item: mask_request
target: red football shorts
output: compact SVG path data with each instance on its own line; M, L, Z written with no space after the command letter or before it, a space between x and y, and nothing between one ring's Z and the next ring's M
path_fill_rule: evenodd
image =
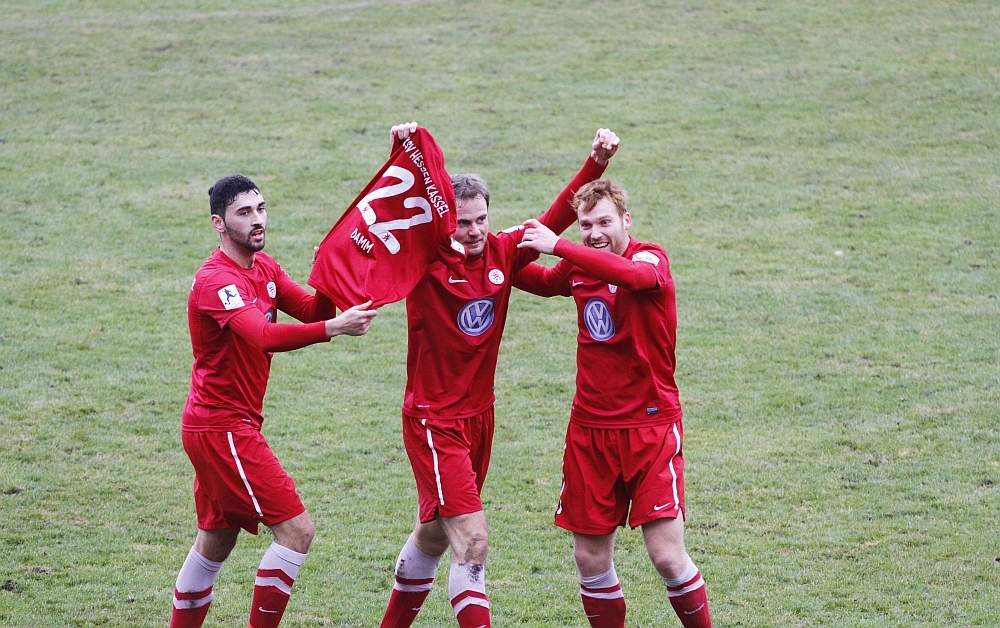
M494 410L492 406L487 410L468 419L447 419L417 418L403 414L403 440L417 484L419 520L424 523L434 520L437 516L450 517L477 512L484 509L480 496L489 465L494 429Z
M571 421L568 426L563 464L563 484L555 517L555 525L573 532L594 535L610 534L627 523L633 528L657 519L683 517L684 503L683 462L682 449L683 427L680 421L664 425L624 429L601 429L582 427Z
M261 433L254 429L236 432L182 432L183 446L195 469L194 494L199 529L208 530L230 528L242 528L253 534L257 534L259 521L270 527L304 513L305 509L293 482L270 449Z

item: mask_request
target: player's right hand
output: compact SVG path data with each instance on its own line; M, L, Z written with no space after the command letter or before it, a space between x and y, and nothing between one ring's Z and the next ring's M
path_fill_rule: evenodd
M341 313L341 315L326 321L326 330L328 337L332 338L337 335L344 335L357 336L364 335L369 329L372 320L378 313L377 309L366 309L372 305L371 299L365 303L354 306Z
M408 138L410 134L415 132L418 126L417 122L413 122L405 123L393 126L390 131L390 142L392 146L397 137L400 142L401 142Z

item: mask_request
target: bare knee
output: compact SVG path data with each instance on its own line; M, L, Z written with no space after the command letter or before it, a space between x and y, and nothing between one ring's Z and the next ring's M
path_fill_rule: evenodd
M203 530L199 529L193 548L197 553L209 560L217 562L222 562L226 560L238 541L239 529L229 529Z
M412 537L415 544L420 551L430 556L441 556L449 546L448 538L439 522L434 521L427 523L422 523L418 522L415 527Z
M462 562L469 564L485 564L488 548L488 533L486 529L474 531L467 539L467 546L465 550Z
M613 562L614 534L597 536L574 534L574 558L580 575L587 577L603 574L612 568Z
M680 545L679 547L661 548L657 553L650 552L650 558L656 571L663 577L673 579L679 577L687 566L689 559L684 546Z
M315 536L316 529L308 513L304 512L299 515L271 527L277 544L299 553L305 554Z

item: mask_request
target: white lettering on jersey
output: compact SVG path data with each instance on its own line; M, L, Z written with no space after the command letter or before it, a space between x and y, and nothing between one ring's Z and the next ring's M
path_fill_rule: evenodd
M504 283L505 277L503 272L498 269L493 269L489 271L488 276L489 281L495 285L500 285Z
M276 298L276 283L272 281L267 283L266 288L269 297L272 299Z
M647 251L641 251L634 254L631 259L633 261L640 261L650 263L656 266L658 265L660 260L656 255L651 252Z
M406 230L412 227L432 222L432 208L429 202L422 197L417 196L408 198L403 201L403 206L408 209L419 208L422 212L409 218L399 219L382 222L376 222L376 213L369 203L375 200L400 195L410 190L414 185L415 177L409 170L394 165L388 167L381 178L394 178L399 179L399 183L375 189L370 192L358 202L356 206L362 215L369 228L369 233L385 245L389 252L394 255L400 251L400 244L391 231L396 230Z
M373 243L363 236L357 228L355 228L349 237L366 253L370 253L373 247Z
M239 308L246 306L245 305L235 285L236 284L231 284L218 291L218 295L223 305L227 311Z

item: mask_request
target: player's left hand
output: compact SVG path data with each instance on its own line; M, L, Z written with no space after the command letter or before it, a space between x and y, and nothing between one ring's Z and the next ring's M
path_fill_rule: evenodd
M617 135L609 129L605 128L599 128L596 134L592 146L592 156L598 164L605 165L617 151L620 141Z
M516 248L532 248L542 253L553 254L556 243L560 238L546 226L535 219L529 219L523 223L524 227L524 233L521 241Z

